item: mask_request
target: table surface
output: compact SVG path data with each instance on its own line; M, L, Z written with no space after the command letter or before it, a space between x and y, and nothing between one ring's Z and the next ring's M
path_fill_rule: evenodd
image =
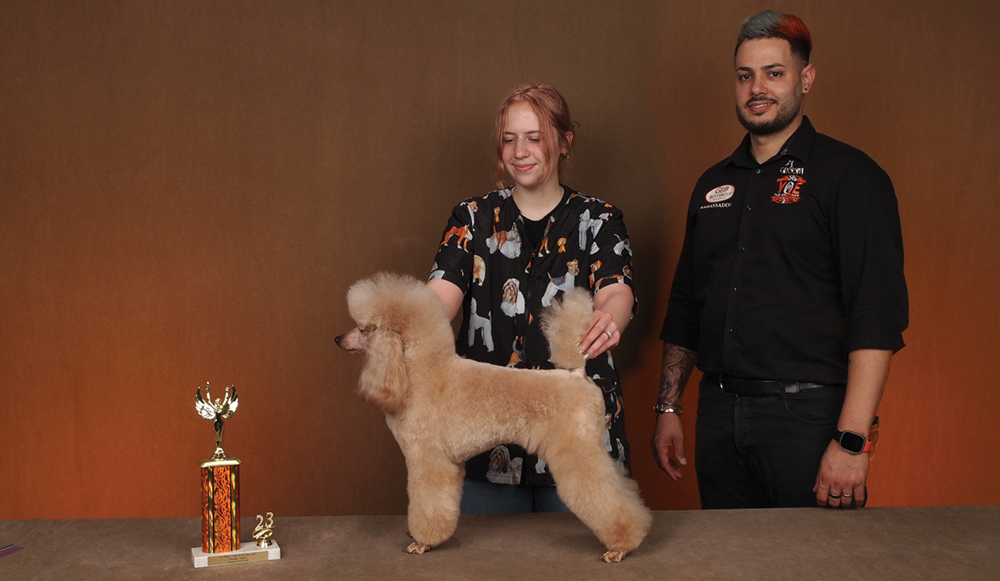
M619 564L605 564L598 559L605 549L573 514L462 516L454 538L424 555L407 555L400 550L408 543L405 516L275 517L275 537L281 548L281 560L201 569L192 568L191 549L200 543L200 519L25 520L0 522L0 547L13 543L25 549L0 558L0 577L3 581L109 579L175 580L182 579L436 579L667 579L872 580L911 579L1000 579L1000 506L958 506L921 508L870 508L861 510L793 509L654 512L654 524L644 544ZM255 520L243 518L242 531L251 531Z

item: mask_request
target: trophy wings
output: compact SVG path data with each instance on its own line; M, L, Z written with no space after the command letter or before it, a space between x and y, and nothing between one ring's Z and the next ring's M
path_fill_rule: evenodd
M213 420L220 414L222 418L227 419L233 415L237 409L238 405L238 395L235 386L228 386L226 388L226 393L223 400L216 399L213 405L211 401L211 396L208 384L206 384L206 395L208 399L203 398L201 394L201 386L198 387L196 393L196 410L202 418ZM230 395L230 387L232 388L232 394Z
M236 412L238 405L238 396L235 385L232 388L232 395L231 400L228 396L228 386L227 389L227 399L223 403L224 408L222 412L223 414L223 418L227 419Z
M199 415L205 419L212 420L215 418L215 411L214 407L203 399L200 386L199 386L196 393L196 410L199 414Z

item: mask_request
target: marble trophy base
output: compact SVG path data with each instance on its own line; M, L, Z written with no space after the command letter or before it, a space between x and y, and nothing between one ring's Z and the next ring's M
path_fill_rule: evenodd
M206 553L200 547L196 547L191 550L194 567L197 568L239 564L281 559L281 552L278 543L272 541L268 547L259 547L254 543L243 544L240 549L228 552Z

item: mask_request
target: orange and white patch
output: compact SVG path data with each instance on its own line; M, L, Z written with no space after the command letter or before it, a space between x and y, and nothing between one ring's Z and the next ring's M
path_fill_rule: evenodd
M807 181L799 175L784 175L776 180L778 184L778 192L771 197L772 202L780 204L786 204L795 203L800 200L800 186Z

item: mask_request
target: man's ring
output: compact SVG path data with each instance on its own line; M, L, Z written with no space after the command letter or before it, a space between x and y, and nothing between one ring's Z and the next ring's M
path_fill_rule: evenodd
M828 496L830 497L828 498L833 498L837 499L841 498L841 495L837 494L832 494L831 492Z
M608 330L604 330L604 333L607 334L609 340L613 339L613 332L612 332Z
M852 496L853 495L844 493L842 496L844 498L852 498Z

